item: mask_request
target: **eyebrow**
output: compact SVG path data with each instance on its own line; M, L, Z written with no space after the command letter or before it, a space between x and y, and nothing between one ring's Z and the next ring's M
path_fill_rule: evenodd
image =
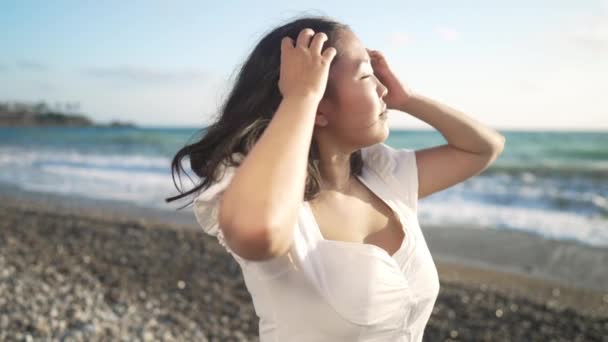
M355 71L358 71L364 63L369 63L372 61L368 59L359 59L357 63L355 65Z

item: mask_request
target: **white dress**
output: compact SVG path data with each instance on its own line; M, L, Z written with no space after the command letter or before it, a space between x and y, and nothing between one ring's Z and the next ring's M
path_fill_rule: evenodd
M414 150L393 148L383 143L362 148L363 168L360 180L396 213L404 227L405 237L401 246L392 256L380 247L369 244L324 239L307 202L302 203L297 223L293 228L293 243L287 255L263 261L247 260L232 252L225 242L216 222L219 198L234 174L235 167L228 167L222 179L204 191L195 199L193 208L198 222L206 233L215 236L240 265L246 286L251 296L256 313L259 318L260 342L281 341L308 342L323 341L421 341L439 291L439 282L437 270L417 220L418 180Z

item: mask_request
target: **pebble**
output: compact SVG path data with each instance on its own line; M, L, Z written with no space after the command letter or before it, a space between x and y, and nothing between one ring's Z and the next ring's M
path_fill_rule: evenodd
M501 318L503 316L503 312L502 309L497 309L495 313L496 317Z

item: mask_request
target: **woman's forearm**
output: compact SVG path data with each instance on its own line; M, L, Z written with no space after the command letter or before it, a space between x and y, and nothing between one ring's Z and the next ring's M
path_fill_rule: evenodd
M223 195L220 212L220 225L223 225L227 243L237 254L250 259L266 259L282 253L290 245L293 227L296 221L304 194L308 159L318 102L315 98L298 97L283 99L268 126L236 171L235 175Z
M459 149L474 153L494 153L503 149L505 138L495 130L480 123L463 113L457 110L439 102L419 94L412 94L404 103L399 106L399 110L406 112L419 119L427 123L436 129L442 134L449 144Z

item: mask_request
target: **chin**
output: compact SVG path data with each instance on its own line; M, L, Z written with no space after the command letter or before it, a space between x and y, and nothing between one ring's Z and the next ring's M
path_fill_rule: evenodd
M387 124L384 127L383 125L383 129L381 129L379 134L378 135L378 143L381 142L383 142L387 140L390 134L390 131Z
M386 130L376 131L375 134L368 139L364 145L367 146L371 146L377 144L382 143L386 141L389 135L389 129L384 129Z
M385 134L387 135L383 135L377 142L377 143L381 143L385 142L388 138L389 134Z

